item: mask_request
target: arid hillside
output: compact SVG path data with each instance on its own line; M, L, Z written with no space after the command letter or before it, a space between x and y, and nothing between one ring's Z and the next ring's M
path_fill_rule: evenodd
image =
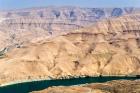
M62 33L66 33L72 30L73 30L85 27L93 24L100 20L109 18L122 16L122 15L139 13L140 11L140 9L138 8L88 8L70 7L46 7L42 8L32 8L16 10L4 11L0 12L0 33L4 34L3 35L2 39L0 42L0 50L6 47L7 49L8 50L13 48L14 47L20 47L25 43L42 39L49 37L53 35L58 35Z
M89 84L78 86L74 86L66 87L62 86L58 87L51 87L45 90L33 92L31 93L140 93L140 82L139 80L131 81L126 80L122 80L120 81L111 81L104 83L99 83Z
M33 43L29 43L25 44L21 47L12 49L8 53L4 54L0 61L0 84L7 82L20 80L33 79L46 79L69 78L73 77L92 76L97 76L102 75L113 76L118 75L116 76L124 75L122 76L135 75L140 75L140 20L139 22L140 14L131 14L133 15L128 15L116 18L106 19L86 28L81 29L59 36L53 37L46 39Z

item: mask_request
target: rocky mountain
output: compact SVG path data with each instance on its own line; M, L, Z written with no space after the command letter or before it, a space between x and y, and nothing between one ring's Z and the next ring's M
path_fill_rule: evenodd
M51 87L45 90L33 92L31 93L140 93L140 81L138 80L132 81L126 80L123 80L119 81L112 81L104 83L101 83L87 84L79 86L74 86L66 87L62 86L56 87Z
M18 10L4 11L0 12L0 33L2 33L2 39L0 42L1 42L0 49L2 49L6 47L10 48L15 47L21 47L23 43L29 42L33 40L34 41L39 40L44 38L48 38L45 36L49 36L56 35L63 33L61 32L66 33L72 30L82 28L91 25L96 22L100 20L112 17L118 17L123 15L139 13L140 9L136 8L89 8L69 7L43 7L41 8L34 8L22 9Z
M140 14L131 14L115 18L105 19L100 21L93 25L88 27L72 31L59 36L52 37L47 39L41 40L37 42L24 44L21 48L15 48L2 56L4 57L0 59L0 84L13 81L31 79L55 79L76 77L89 76L123 76L136 75L140 75L140 18Z

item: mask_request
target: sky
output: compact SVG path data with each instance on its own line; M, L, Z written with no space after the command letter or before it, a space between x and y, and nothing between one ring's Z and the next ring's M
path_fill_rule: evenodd
M34 7L40 7L55 6L71 6L86 7L93 7L91 8L100 7L140 7L140 0L0 0L0 10L15 9L27 8Z

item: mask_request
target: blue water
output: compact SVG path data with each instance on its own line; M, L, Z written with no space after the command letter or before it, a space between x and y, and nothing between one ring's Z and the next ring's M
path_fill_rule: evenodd
M93 77L77 78L70 79L56 80L45 80L39 81L29 82L16 84L10 85L4 87L0 87L0 93L28 93L34 91L42 90L49 87L54 86L67 86L76 85L90 83L100 83L109 81L114 80L119 80L123 79L128 80L133 80L140 79L140 77L111 77L105 76L107 77Z

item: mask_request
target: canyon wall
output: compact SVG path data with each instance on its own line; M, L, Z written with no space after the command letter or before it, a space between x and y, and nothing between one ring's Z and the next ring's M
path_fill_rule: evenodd
M28 43L19 48L15 48L5 54L0 60L0 66L1 64L0 73L0 83L2 83L19 80L34 79L52 79L69 78L73 77L94 76L133 76L140 75L140 24L139 17L140 19L140 14L130 14L132 15L127 15L116 18L105 19L101 21L99 21L95 24L91 26L84 28L72 31L68 33L64 33L63 35L53 37L46 39L41 40L37 42Z
M123 15L139 13L140 9L136 8L89 8L69 7L55 7L51 6L49 7L21 9L17 10L1 11L0 14L0 32L2 36L2 40L0 41L1 45L0 44L0 49L2 49L6 47L10 48L15 47L21 47L24 43L29 42L33 40L34 41L42 39L49 37L53 35L58 35L62 33L67 33L71 31L72 30L82 28L93 24L99 21L100 20L114 17L118 17Z

